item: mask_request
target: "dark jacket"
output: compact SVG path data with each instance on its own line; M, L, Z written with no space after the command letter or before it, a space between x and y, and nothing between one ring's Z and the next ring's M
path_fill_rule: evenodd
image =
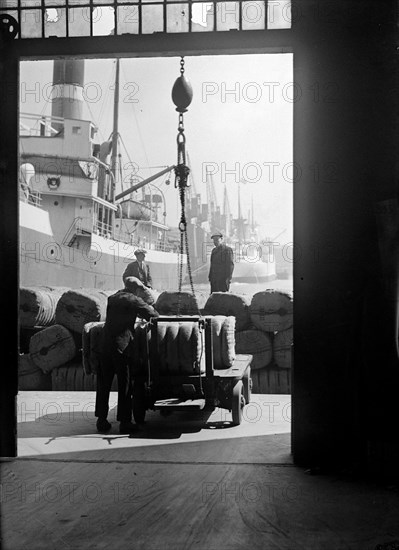
M226 281L230 282L233 274L234 268L234 256L232 248L223 243L221 243L212 250L210 261L209 281Z
M125 282L126 277L130 277L133 276L137 278L147 287L152 288L152 279L149 266L146 262L142 262L142 267L140 268L138 261L134 261L129 263L123 275L123 282Z
M158 317L158 312L151 306L147 304L140 298L125 290L120 290L108 298L106 317L104 328L104 352L107 353L111 351L118 351L122 353L133 339L134 329L137 316L148 321L152 317Z

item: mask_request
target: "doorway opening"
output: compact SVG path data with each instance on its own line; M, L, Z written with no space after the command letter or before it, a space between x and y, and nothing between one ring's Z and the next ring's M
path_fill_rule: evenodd
M159 290L177 290L176 262L167 263L168 255L175 258L179 243L179 199L172 168L176 160L176 138L178 117L171 100L171 90L179 71L179 57L156 58L24 61L20 63L20 287L27 290L26 301L42 299L49 303L50 313L41 312L42 320L32 319L32 311L20 312L20 359L26 367L20 382L20 390L95 391L95 377L83 374L80 337L66 325L69 347L64 344L65 362L47 363L38 367L38 359L32 361L32 340L57 323L55 303L65 289L94 288L107 292L122 287L122 272L132 258L130 246L146 248L152 256L152 275L159 279ZM208 274L213 232L220 231L234 252L234 270L229 293L242 297L248 307L258 294L257 307L247 308L248 321L236 326L236 348L239 353L251 353L255 357L252 371L253 395L277 395L273 402L266 398L247 408L247 422L276 419L280 414L284 433L290 430L293 263L293 108L298 94L293 82L293 54L245 54L185 57L185 74L193 87L194 98L184 117L187 155L190 173L186 202L192 272L196 291L201 296L209 296ZM162 174L118 203L114 197L156 175ZM264 292L275 308L265 316ZM118 121L115 127L115 92L118 88ZM117 131L117 154L112 158L113 136ZM191 289L186 278L182 290Z

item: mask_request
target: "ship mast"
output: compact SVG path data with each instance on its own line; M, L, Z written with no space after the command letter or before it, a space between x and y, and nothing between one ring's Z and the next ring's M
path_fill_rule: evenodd
M117 174L118 143L119 134L118 129L119 101L119 90L120 68L120 59L116 57L116 71L115 76L114 97L112 142L111 167L111 171L113 175L111 186L111 193L110 191L111 202L114 202L115 196L115 185Z
M243 239L242 222L241 204L240 193L240 181L238 184L238 238L240 243L241 241L242 237Z

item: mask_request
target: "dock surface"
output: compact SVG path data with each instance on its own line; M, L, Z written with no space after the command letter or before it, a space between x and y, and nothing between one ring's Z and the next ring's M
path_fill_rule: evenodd
M20 392L18 399L18 458L2 462L2 546L3 550L132 548L136 550L190 549L209 550L255 549L264 550L301 550L374 549L377 544L399 538L399 494L392 489L329 475L310 475L303 469L293 465L290 450L290 395L253 395L252 402L245 410L241 426L231 426L231 413L217 408L212 414L181 412L165 417L154 411L148 414L146 427L132 437L119 434L116 419L116 393L112 393L109 419L113 428L108 435L96 434L93 392Z

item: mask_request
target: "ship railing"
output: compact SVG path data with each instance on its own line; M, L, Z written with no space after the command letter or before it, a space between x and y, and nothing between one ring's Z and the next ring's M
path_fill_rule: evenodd
M42 196L40 192L30 190L29 193L28 200L27 202L32 205L37 207L41 207L42 200Z
M176 252L178 251L174 244L172 243L166 242L162 240L155 240L150 242L146 241L142 241L140 240L137 244L138 247L141 247L150 250L166 252Z
M53 136L60 132L60 131L64 125L64 118L48 115L41 115L25 113L20 113L20 135L25 136L37 136L48 137Z
M93 232L100 236L108 238L114 238L112 225L105 222L100 221L96 221L93 225Z
M174 251L173 245L169 243L162 240L157 240L159 241L153 241L149 246L150 249L159 251L170 252Z
M174 243L165 242L160 240L158 241L153 241L150 243L142 239L138 238L133 234L121 231L115 231L113 238L117 241L125 243L136 248L144 248L147 250L151 250L167 252L178 252L178 247L176 247Z
M41 208L42 198L42 196L40 192L31 190L28 185L22 184L21 183L20 192L20 199L24 202L31 205L36 207Z

